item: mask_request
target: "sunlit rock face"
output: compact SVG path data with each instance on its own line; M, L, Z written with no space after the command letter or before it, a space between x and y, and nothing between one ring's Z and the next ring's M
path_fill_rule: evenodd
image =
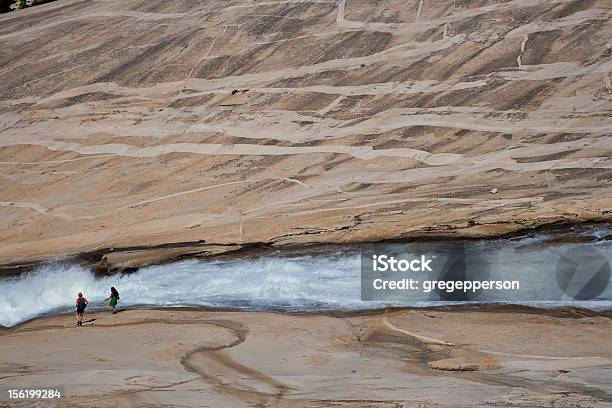
M373 240L428 234L493 235L556 221L608 219L612 210L610 125L612 78L610 30L612 10L608 1L524 0L351 0L329 1L62 0L0 15L0 221L2 225L0 264L107 247L143 246L188 241L284 244Z

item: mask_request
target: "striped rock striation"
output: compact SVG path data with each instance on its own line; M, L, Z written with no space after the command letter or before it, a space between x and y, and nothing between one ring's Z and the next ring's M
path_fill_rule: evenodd
M612 5L604 0L263 0L259 1L63 0L0 15L0 220L2 227L0 263L22 262L111 247L162 246L177 242L207 242L221 245L339 243L433 235L491 236L551 223L608 220L612 209L611 109L612 87Z

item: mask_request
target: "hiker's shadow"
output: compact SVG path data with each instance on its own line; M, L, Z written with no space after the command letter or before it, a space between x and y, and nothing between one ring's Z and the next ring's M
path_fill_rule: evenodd
M90 319L82 322L84 323L88 323L93 322L97 320L96 318L91 318L93 319Z

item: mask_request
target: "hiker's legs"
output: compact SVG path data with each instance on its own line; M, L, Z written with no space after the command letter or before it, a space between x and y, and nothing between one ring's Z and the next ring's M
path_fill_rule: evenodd
M77 317L78 325L82 325L83 315L83 313L77 313Z

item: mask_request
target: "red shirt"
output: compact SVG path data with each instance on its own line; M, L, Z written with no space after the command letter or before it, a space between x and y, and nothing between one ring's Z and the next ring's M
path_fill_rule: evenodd
M78 296L76 299L76 305L78 305L80 299L81 301L81 299L85 300L86 303L88 303L87 299L84 296L80 298Z

